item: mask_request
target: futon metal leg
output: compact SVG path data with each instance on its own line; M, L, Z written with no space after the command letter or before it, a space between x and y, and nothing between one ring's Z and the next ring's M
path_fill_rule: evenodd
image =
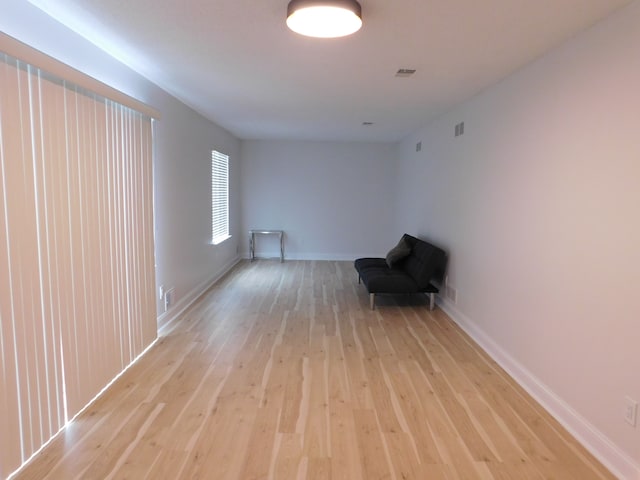
M370 306L371 310L374 310L375 308L375 293L370 293L369 298L370 296Z
M361 278L359 274L358 277L358 284L361 284Z
M434 310L435 306L435 293L430 293L429 296L430 301L429 308L431 311Z

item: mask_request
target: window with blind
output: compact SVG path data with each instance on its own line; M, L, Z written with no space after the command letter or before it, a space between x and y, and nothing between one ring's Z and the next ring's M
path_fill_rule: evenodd
M22 53L26 46L0 34L0 440L0 478L6 478L72 419L115 377L151 345L157 335L155 294L152 195L152 119L147 115L34 65L33 60L23 61L11 55L14 45ZM53 64L54 60L32 50L36 63ZM89 78L103 89L109 88Z
M229 157L223 153L213 150L211 159L212 169L211 177L212 191L212 244L218 244L230 237L229 232L229 205L228 196L229 190L228 186L229 174Z

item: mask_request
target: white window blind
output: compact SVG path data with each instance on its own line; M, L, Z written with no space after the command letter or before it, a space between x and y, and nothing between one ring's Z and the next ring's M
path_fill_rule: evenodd
M0 478L6 478L74 417L93 397L152 343L157 334L155 294L152 201L152 118L0 52Z
M221 242L229 237L229 211L228 190L229 156L214 150L213 149L211 162L212 166L211 180L212 184L212 243L217 244Z

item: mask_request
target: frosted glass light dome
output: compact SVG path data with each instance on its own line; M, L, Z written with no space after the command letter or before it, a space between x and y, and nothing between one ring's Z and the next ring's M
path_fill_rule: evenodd
M288 4L287 19L287 26L294 32L307 36L323 38L335 38L352 34L359 30L362 25L360 4L354 0L293 0Z

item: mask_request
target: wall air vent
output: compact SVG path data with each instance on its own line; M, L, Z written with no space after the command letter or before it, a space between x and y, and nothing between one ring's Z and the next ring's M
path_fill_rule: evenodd
M396 72L395 76L398 77L405 78L410 77L417 72L416 71L415 69L407 69L401 68Z

